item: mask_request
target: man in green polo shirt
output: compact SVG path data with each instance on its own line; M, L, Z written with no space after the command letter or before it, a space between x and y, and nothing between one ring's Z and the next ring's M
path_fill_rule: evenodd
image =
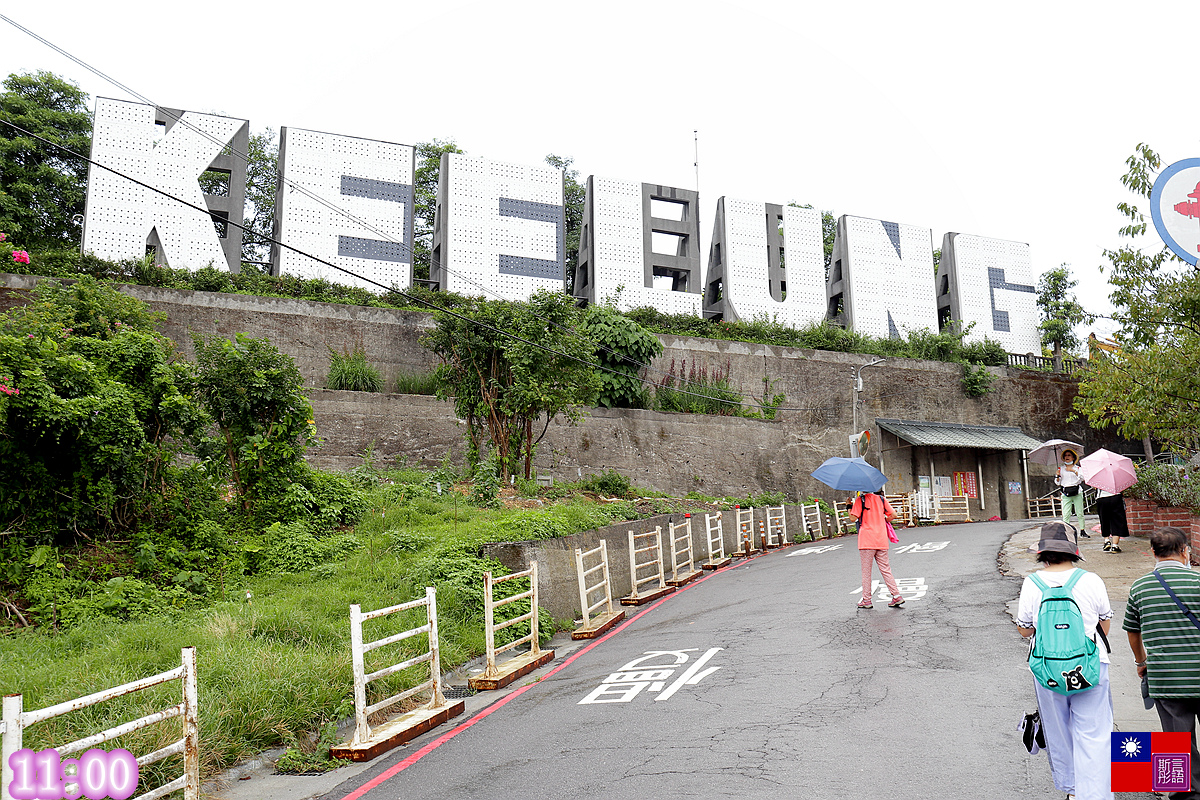
M1197 751L1196 723L1200 708L1200 626L1200 574L1191 570L1188 534L1178 528L1166 527L1151 533L1150 540L1157 562L1154 571L1136 580L1130 591L1123 627L1126 631L1140 677L1148 677L1150 696L1154 698L1164 732L1190 732L1192 741L1191 754L1192 781L1190 792L1170 794L1171 800L1200 798L1200 755ZM1178 599L1178 604L1164 586L1164 581Z

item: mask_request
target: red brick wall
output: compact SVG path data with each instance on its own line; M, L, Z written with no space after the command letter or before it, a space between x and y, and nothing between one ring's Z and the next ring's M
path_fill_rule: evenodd
M1190 538L1193 554L1193 563L1200 563L1200 524L1200 516L1187 509L1176 507L1159 506L1151 501L1129 498L1124 499L1130 535L1147 536L1157 528L1171 526L1180 528L1190 533Z

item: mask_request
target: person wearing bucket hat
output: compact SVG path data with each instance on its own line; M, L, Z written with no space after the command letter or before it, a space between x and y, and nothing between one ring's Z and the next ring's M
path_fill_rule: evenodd
M1073 513L1077 521L1076 530L1085 537L1091 536L1084 529L1084 509L1083 480L1078 468L1078 455L1073 449L1064 449L1061 454L1061 463L1056 474L1055 483L1061 487L1062 522L1070 524Z
M1082 800L1112 800L1113 795L1109 787L1110 759L1110 734L1114 725L1108 671L1109 658L1106 644L1098 644L1099 678L1092 687L1069 694L1059 694L1035 679L1034 684L1053 779L1057 789ZM1082 618L1083 627L1095 643L1097 630L1107 634L1113 613L1104 582L1098 575L1080 569L1076 563L1082 560L1069 525L1059 521L1043 524L1037 547L1037 560L1046 566L1035 574L1042 584L1050 588L1063 587L1074 579L1070 594ZM1019 599L1016 620L1020 634L1027 638L1034 637L1044 591L1030 575L1025 578Z

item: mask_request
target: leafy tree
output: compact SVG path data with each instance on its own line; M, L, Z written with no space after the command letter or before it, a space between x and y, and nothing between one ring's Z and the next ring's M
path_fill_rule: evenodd
M201 450L213 460L224 462L243 511L254 512L274 494L286 493L290 485L303 477L303 453L314 440L312 408L302 389L303 379L291 358L279 352L266 338L257 339L238 333L235 339L194 337L197 366L196 394L216 425L216 436L210 437Z
M575 160L571 157L562 157L552 154L546 156L545 161L549 166L564 170L564 215L565 219L564 242L566 294L573 295L573 284L578 258L583 216L586 198L586 185L579 182L579 171L571 168Z
M464 153L453 139L443 140L436 138L429 142L422 142L416 145L416 165L414 173L414 240L412 244L413 268L414 280L428 280L430 276L430 265L441 157L447 153Z
M1115 427L1124 437L1148 439L1154 437L1180 453L1194 453L1200 444L1196 437L1200 427L1200 273L1175 257L1154 238L1151 253L1143 252L1138 242L1147 232L1146 219L1134 202L1123 202L1117 207L1128 221L1119 234L1134 241L1105 252L1115 318L1120 327L1114 337L1120 346L1111 353L1093 352L1074 407L1096 428ZM1148 146L1140 143L1126 162L1129 171L1120 180L1135 195L1147 200L1162 159Z
M642 366L664 351L659 339L633 320L621 314L611 304L594 304L587 309L580 330L583 335L597 344L596 356L600 364L607 369L598 373L599 390L596 402L601 407L645 408L649 403L649 393L639 375Z
M86 161L68 156L57 148L0 124L0 228L10 235L16 235L32 249L80 245L81 227L72 217L84 211L88 165ZM90 151L91 119L88 109L88 95L73 84L45 70L32 73L12 74L3 82L4 92L0 94L0 116L29 131L85 156Z
M480 461L484 447L490 447L501 479L506 480L523 463L525 479L530 479L535 448L555 416L561 413L574 424L594 400L598 387L592 343L572 333L580 321L580 313L566 294L541 290L524 303L473 298L456 308L457 315L435 311L437 327L425 337L424 344L441 358L438 396L443 399L453 398L457 415L467 423L467 436L473 461ZM535 422L544 417L542 429L535 439Z
M67 285L48 281L37 284L32 304L0 316L0 386L3 432L0 436L0 525L25 529L36 543L64 542L133 529L147 511L181 442L186 442L204 417L191 397L191 369L175 357L172 343L155 330L158 320L144 304L88 277Z
M1088 321L1090 317L1078 302L1072 290L1079 282L1071 277L1069 266L1064 263L1059 267L1046 271L1039 280L1037 301L1043 320L1039 326L1043 345L1052 347L1055 371L1061 370L1062 350L1073 350L1079 346L1080 341L1074 330L1075 326Z
M269 261L271 248L269 240L272 235L276 195L278 163L278 139L275 131L268 127L262 132L253 135L249 138L245 205L243 223L249 229L243 233L241 260L246 262L263 264Z

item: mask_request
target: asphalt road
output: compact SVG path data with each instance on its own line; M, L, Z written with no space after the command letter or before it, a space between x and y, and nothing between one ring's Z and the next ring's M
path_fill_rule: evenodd
M997 571L996 554L1007 537L1029 522L1016 521L905 530L892 551L892 568L909 599L901 610L886 608L886 589L872 610L856 610L861 569L854 537L778 550L722 570L645 609L630 609L631 620L609 637L558 659L547 678L526 687L472 725L463 716L386 755L324 796L327 800L416 798L617 798L678 797L857 798L864 797L981 798L1056 797L1044 756L1029 757L1013 732L1020 715L1035 708L1031 680L1024 664L1025 647L1004 607L1021 585Z

